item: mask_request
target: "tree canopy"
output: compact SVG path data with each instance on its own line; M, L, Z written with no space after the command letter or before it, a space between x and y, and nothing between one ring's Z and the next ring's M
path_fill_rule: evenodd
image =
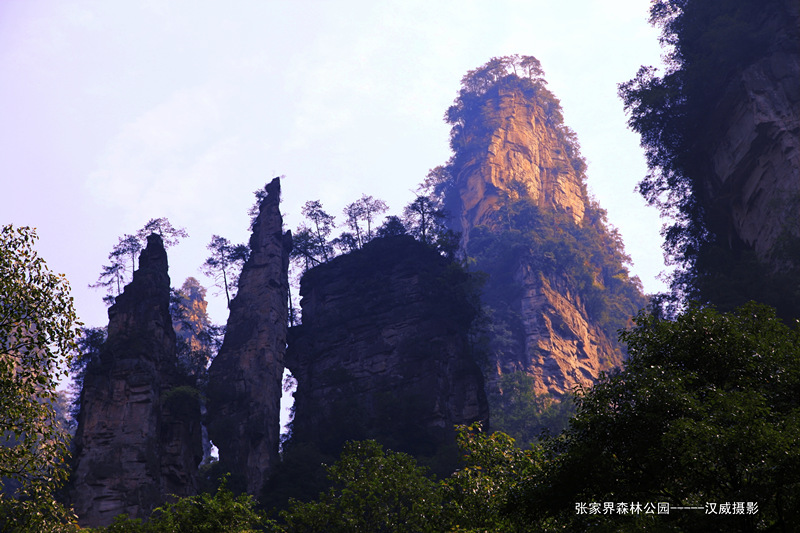
M140 229L134 235L126 234L119 238L119 242L114 246L108 256L110 264L102 266L98 281L89 288L104 288L107 293L103 298L107 305L112 305L116 296L120 295L127 280L132 280L133 273L136 269L136 260L140 252L145 248L148 235L155 233L161 235L165 248L178 244L182 238L187 238L188 234L184 228L174 228L168 219L163 218L151 219ZM129 272L130 277L126 278L125 272Z
M337 532L348 533L356 531L373 532L436 532L444 530L444 516L442 512L442 494L437 483L426 476L424 471L411 456L400 452L385 451L376 441L347 442L338 461L327 469L332 486L315 501L305 503L294 500L282 515L287 524L285 529L287 533Z
M0 232L0 531L49 531L68 518L66 511L53 500L52 494L67 478L66 462L68 447L66 431L56 422L57 384L66 375L79 327L68 282L64 276L52 272L33 247L37 237L34 229L7 225Z
M229 307L236 290L240 273L249 256L250 250L246 244L233 244L227 239L218 235L214 235L206 248L212 253L201 266L201 271L207 276L214 280L214 284L223 291L226 297L227 306Z
M752 298L777 307L783 316L800 317L798 267L788 274L764 266L747 243L740 242L730 231L729 209L721 208L709 192L715 180L710 165L709 141L718 137L720 101L731 96L728 89L734 77L760 57L783 46L795 47L791 53L797 54L798 32L797 19L785 10L788 3L773 0L758 3L748 0L657 0L651 6L650 23L661 28L661 41L666 50L667 68L662 75L653 67L642 67L633 79L619 85L619 93L630 116L628 124L640 135L648 165L648 173L637 188L645 199L674 221L663 231L665 249L671 262L678 267L672 281L672 301L693 299L715 303L728 311ZM793 34L796 38L774 42L779 30ZM796 238L791 241L794 254L800 245Z
M800 329L787 327L769 307L750 304L726 315L709 308L693 307L672 322L641 312L635 328L621 335L629 350L629 360L622 371L605 377L577 398L577 414L564 434L548 443L550 458L542 475L529 478L517 492L516 509L530 517L552 519L572 531L632 531L660 524L664 531L786 531L800 519ZM579 502L601 504L605 502L666 502L673 506L698 506L707 510L674 512L668 515L617 513L581 514L575 510ZM710 505L731 507L738 501L743 513L709 514ZM745 511L749 501L757 507L756 514Z

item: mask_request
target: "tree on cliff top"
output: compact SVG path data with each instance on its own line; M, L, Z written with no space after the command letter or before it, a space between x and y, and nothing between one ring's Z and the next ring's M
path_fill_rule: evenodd
M559 100L547 88L540 62L533 56L513 55L493 58L482 66L470 71L463 77L458 95L445 114L445 121L451 125L450 140L453 156L446 166L433 169L424 182L430 194L443 201L446 208L452 212L459 212L457 194L453 190L457 170L472 156L485 150L493 133L505 119L497 110L499 96L503 90L520 91L530 106L534 105L541 109L543 119L562 144L570 164L581 179L586 167L574 132L563 123L563 117Z
M345 207L344 212L346 219L346 223L351 230L355 232L355 236L358 248L362 247L364 244L373 238L372 224L376 216L388 211L388 205L382 200L374 198L363 193L361 198L350 204ZM366 225L362 236L362 223Z
M529 80L535 84L544 84L543 73L540 62L533 56L523 56L516 54L508 56L493 57L485 64L475 69L468 71L461 81L462 85L461 93L483 94L504 78L510 75Z
M52 499L52 492L65 481L67 474L65 459L68 453L67 434L56 421L57 386L60 379L66 376L68 363L74 349L78 325L68 283L64 276L53 273L38 255L33 246L37 237L35 231L27 227L18 228L8 225L0 233L0 531L50 531L68 517L63 508Z
M126 282L125 273L130 271L130 281L136 268L136 258L145 247L148 235L155 233L161 236L165 248L178 244L182 238L187 238L188 234L184 228L174 228L168 219L163 217L150 220L134 234L125 234L112 249L108 256L111 264L102 266L102 270L97 282L88 287L93 288L105 288L107 294L102 298L107 305L112 305L116 296L121 293ZM127 268L130 262L130 269Z
M200 268L203 274L213 279L216 286L225 292L227 307L230 308L231 299L235 296L235 290L238 285L238 279L244 264L248 259L250 250L248 246L244 244L233 245L228 239L214 234L207 248L211 253Z

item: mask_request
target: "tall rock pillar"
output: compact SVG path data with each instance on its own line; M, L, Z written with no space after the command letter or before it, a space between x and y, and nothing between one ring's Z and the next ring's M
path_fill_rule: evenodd
M222 347L209 369L207 428L212 442L218 447L223 470L231 473L234 487L243 489L252 495L260 492L271 470L278 461L280 403L286 344L288 305L288 264L292 235L282 233L282 219L279 208L280 190L279 178L275 178L266 188L267 196L261 203L250 241L250 255L241 273L237 297L232 300L225 338Z
M577 386L590 386L601 373L622 364L623 354L613 341L616 328L623 327L644 301L637 283L629 278L620 241L605 225L603 210L589 198L585 182L585 167L573 132L563 124L558 100L546 89L538 61L530 55L495 58L464 76L461 93L446 115L452 125L451 144L455 154L434 185L455 219L453 224L462 234L462 252L475 261L475 268L490 273L482 299L492 320L489 363L486 376L490 391L498 389L501 375L522 372L533 378L535 392L563 396Z
M287 449L311 445L328 458L337 456L346 440L374 439L392 450L409 453L422 460L439 475L448 475L458 464L453 425L488 420L488 408L480 369L473 359L467 336L478 309L469 294L471 278L433 249L406 235L374 239L359 249L306 272L301 283L303 324L292 328L287 363L298 383L292 436Z
M132 281L109 310L108 338L101 350L98 361L90 361L86 371L76 434L73 504L81 525L94 527L108 525L117 514L126 513L132 517L146 517L155 507L164 503L170 495L187 496L197 492L197 466L202 458L200 415L198 397L190 382L177 368L176 341L169 310L170 284L166 251L160 236L154 234L149 236Z

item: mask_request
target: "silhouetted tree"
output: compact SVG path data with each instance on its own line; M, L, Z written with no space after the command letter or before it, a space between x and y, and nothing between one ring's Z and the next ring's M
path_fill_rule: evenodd
M136 235L129 235L127 234L120 238L118 244L114 247L108 258L112 260L112 264L117 262L124 263L127 257L130 261L130 268L131 276L136 267L135 261L141 251L142 251L147 238L142 239Z
M343 254L353 251L359 248L358 238L349 232L342 232L339 236L331 242L334 248L339 250Z
M293 247L290 253L290 257L294 264L300 263L302 266L301 271L305 271L321 262L318 256L318 248L316 245L317 240L315 236L308 227L301 226L293 233L292 240Z
M453 257L458 247L458 235L446 227L447 213L437 201L426 195L417 195L414 201L404 208L404 225L408 233L427 245L437 248L440 252L449 257Z
M371 240L373 238L372 229L372 222L376 216L383 214L389 209L387 205L383 200L374 198L371 196L363 195L359 201L362 207L363 213L363 218L367 225L367 230L366 232L367 240Z
M190 237L184 228L174 228L168 219L163 218L151 219L145 224L143 228L138 231L136 235L143 247L149 235L154 233L161 236L165 249L177 244L184 238Z
M70 414L75 419L80 409L80 393L83 387L83 383L86 371L88 367L94 364L99 364L100 360L100 350L107 337L107 327L84 327L79 330L79 334L76 339L76 346L69 367L72 383L70 386L71 397Z
M311 248L315 254L320 256L322 262L326 262L332 257L332 248L328 240L332 231L335 226L335 218L323 210L321 202L318 200L306 202L301 212L310 222L309 230L313 238L311 244ZM302 225L298 232L302 231L303 227Z
M249 256L249 248L245 244L232 245L228 239L214 234L206 248L212 252L200 268L203 273L214 280L216 286L223 290L226 296L227 307L230 307L231 300L235 295L235 290L238 284L238 279L241 269Z
M384 237L408 234L405 226L399 217L393 215L385 218L384 222L376 231L376 235L379 237Z
M366 240L361 235L360 221L364 215L364 211L363 207L359 201L357 201L347 205L343 210L343 214L346 216L345 222L347 226L354 234L355 242L357 248L361 248Z
M388 207L384 201L362 194L361 198L346 206L343 211L346 218L346 223L349 228L354 234L358 249L364 245L364 244L373 238L372 223L376 216L388 211ZM362 230L362 223L367 227Z
M188 233L182 228L174 228L167 218L150 219L135 235L125 234L112 249L108 256L110 265L103 265L98 281L94 284L89 285L90 288L105 288L107 294L102 298L107 305L112 305L116 296L120 294L126 282L125 274L129 269L131 281L136 267L136 259L146 244L147 236L153 233L159 234L162 238L165 248L176 245L183 238L188 238ZM130 261L130 270L127 266L127 261Z

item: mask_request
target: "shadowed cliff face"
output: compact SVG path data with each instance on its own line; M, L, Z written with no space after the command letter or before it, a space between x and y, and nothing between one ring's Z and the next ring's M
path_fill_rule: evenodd
M717 100L709 121L709 134L702 139L702 149L710 163L710 171L705 174L704 187L709 213L709 226L724 240L754 249L759 258L780 269L786 259L773 257L782 235L800 238L800 29L800 7L795 1L786 1L781 10L772 5L772 13L762 25L770 29L772 45L767 53L736 73ZM793 266L800 269L800 260L795 260Z
M208 436L218 448L222 470L232 474L232 486L258 495L271 470L278 461L279 429L279 409L286 342L288 286L288 266L291 236L282 232L282 218L279 210L280 184L277 177L266 188L268 194L261 204L250 241L251 252L239 278L238 293L231 303L226 333L222 347L209 369L208 404Z
M197 489L196 471L202 456L200 419L198 396L177 367L175 334L169 312L169 282L167 256L160 236L150 235L139 260L139 267L130 283L109 310L108 339L101 349L99 361L93 361L86 370L76 437L73 503L81 525L95 526L108 525L117 514L126 513L132 517L145 517L172 494L182 496L194 494Z
M470 78L478 69L465 77L464 88L448 116L455 155L446 168L447 180L438 185L462 232L462 252L476 261L475 268L491 273L482 298L493 321L490 334L490 357L486 378L490 388L498 387L499 374L522 371L534 378L536 393L565 394L578 385L589 386L600 373L620 365L624 356L612 340L615 333L605 309L615 306L621 328L644 302L637 282L629 279L620 242L605 226L604 212L587 198L583 164L572 132L562 124L558 102L539 78L522 79L515 74L496 73L494 82L478 92L469 92ZM625 287L613 303L603 303L604 291L618 282ZM587 245L588 235L595 235L595 245ZM601 253L586 253L590 247Z
M301 287L303 324L291 329L287 365L299 383L295 396L295 415L289 448L312 444L324 454L337 456L343 441L373 438L395 450L452 463L458 458L455 452L453 425L488 419L488 410L480 370L472 358L467 336L476 308L466 289L470 282L467 274L423 244L408 236L375 239L359 250L312 269L303 278Z

